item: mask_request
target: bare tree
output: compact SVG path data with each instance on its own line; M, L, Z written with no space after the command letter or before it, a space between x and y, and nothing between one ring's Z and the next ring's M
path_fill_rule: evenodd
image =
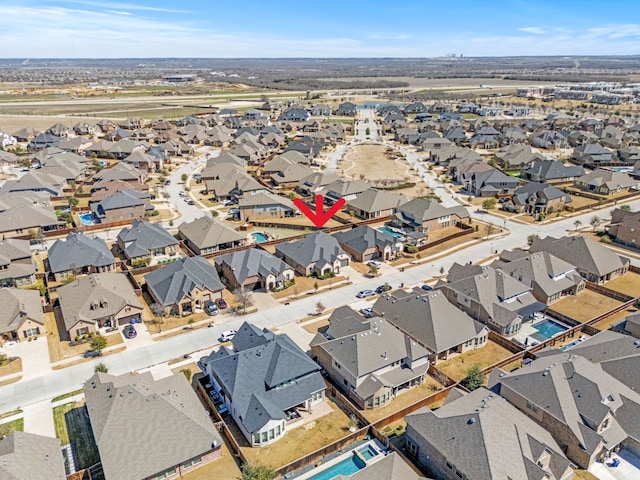
M582 224L583 223L579 220L575 220L573 224L575 228L575 231L578 232L579 228Z
M601 220L598 216L594 216L590 219L590 223L592 227L594 232L595 232L596 228L600 225L601 221Z
M326 306L320 301L319 301L315 304L316 310L316 315L321 315L326 308Z
M234 291L234 297L239 306L242 312L242 314L246 314L246 307L253 304L253 296L251 292L245 291L243 287L242 287Z
M163 322L163 318L166 314L165 309L161 304L157 303L152 303L149 308L156 318L155 322L157 323L159 330L159 334L163 330L161 330Z

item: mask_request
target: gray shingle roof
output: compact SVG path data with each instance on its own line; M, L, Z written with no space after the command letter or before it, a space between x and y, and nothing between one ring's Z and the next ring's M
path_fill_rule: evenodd
M49 250L48 257L51 271L57 273L88 266L103 267L115 264L115 259L106 244L104 240L98 237L93 238L72 232L67 235L65 240L56 240Z
M141 311L143 306L123 273L100 273L82 277L57 289L61 310L67 330L80 321L94 322L96 318L102 318L119 313L126 306L131 306Z
M223 291L224 286L221 282L215 268L204 258L199 256L184 258L169 264L144 276L146 284L156 300L163 306L178 304L185 296L190 298L195 288L202 290L207 289L213 292Z
M15 278L31 275L35 273L35 268L31 258L31 253L29 241L10 238L0 242L0 265L3 267L0 271L0 279Z
M299 404L310 398L312 393L324 390L325 384L320 373L320 366L314 362L286 335L256 335L256 329L245 323L234 337L234 352L220 353L224 347L201 360L213 374L220 385L231 397L237 417L241 418L245 429L251 434L273 419L285 419L284 410ZM254 342L244 339L245 335L254 338Z
M370 213L378 211L393 209L397 208L398 206L407 202L407 197L403 195L379 190L374 190L370 189L362 192L355 198L347 201L348 205L357 209Z
M2 307L0 310L0 333L5 333L18 330L24 321L28 319L32 320L44 326L44 317L39 292L36 290L31 290L8 288L0 288L0 304Z
M383 294L372 307L375 313L394 325L432 351L438 353L457 346L477 336L485 327L451 304L440 291L436 291L423 294L398 290L388 294Z
M401 217L406 215L418 221L423 222L449 215L455 214L461 218L468 218L469 214L465 207L445 207L437 201L433 199L423 199L417 198L400 205L397 209L397 215Z
M283 255L304 266L309 266L312 262L321 267L327 263L333 263L339 255L346 255L335 238L321 231L317 231L309 234L297 241L283 243L276 246L276 255L281 256Z
M14 431L0 441L0 477L4 480L66 480L66 474L62 456L60 443L58 439L18 431Z
M125 254L128 258L132 258L150 254L150 250L164 248L173 245L177 245L178 241L160 225L138 220L134 220L131 227L127 227L120 231L118 235L118 240L121 240L125 246Z
M392 452L383 458L373 463L369 463L365 468L351 475L338 475L334 480L426 480L426 478L419 475L409 466L397 452Z
M537 175L541 178L548 181L566 178L577 177L584 175L584 168L581 166L573 166L565 165L561 162L557 160L545 160L536 163L531 167L523 171L524 174Z
M84 385L86 404L106 479L141 479L151 477L183 462L205 453L222 444L221 437L186 378L180 373L155 381L150 372L140 374L115 376L102 373L95 373ZM146 445L144 455L133 454L142 445Z
M122 190L113 194L99 202L90 204L92 212L99 214L100 210L105 211L144 205L146 199L150 198L150 195L146 192L134 190Z
M219 245L244 240L246 236L239 233L221 222L206 216L195 219L190 223L184 222L179 227L179 231L182 236L190 241L200 249L215 247Z
M562 449L547 431L507 402L506 400L484 388L480 388L434 411L421 410L406 417L408 434L419 444L429 443L468 478L479 479L526 479L530 480L544 478L545 473L553 480L563 478L570 470L571 464L562 453ZM536 465L546 450L550 453L553 459L548 468L544 469Z
M216 257L215 262L216 266L227 264L233 272L238 283L243 284L248 278L256 276L265 278L269 275L273 275L277 278L287 270L291 270L291 267L280 259L269 253L263 250L254 248L226 254Z
M390 235L373 228L367 225L345 231L339 232L333 235L341 245L345 245L354 250L361 253L371 248L377 247L381 249L387 246L391 246L396 243L396 239Z

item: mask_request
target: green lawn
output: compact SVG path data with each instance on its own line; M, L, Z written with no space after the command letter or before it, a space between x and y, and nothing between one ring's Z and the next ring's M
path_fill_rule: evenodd
M79 470L90 467L100 461L98 450L94 438L87 411L84 407L70 409L64 416L69 438L75 457L77 470Z
M63 445L69 444L69 436L65 416L67 412L77 407L78 404L75 402L71 402L53 408L54 423L55 427L56 437L60 440Z
M56 397L51 400L52 403L72 397L79 394L83 393L83 389L79 389L74 391L66 393Z
M10 422L0 424L0 439L7 435L13 431L24 431L24 421L23 417L18 419Z

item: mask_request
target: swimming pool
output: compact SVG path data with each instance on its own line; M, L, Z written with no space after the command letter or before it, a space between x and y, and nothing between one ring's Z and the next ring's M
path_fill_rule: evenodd
M396 238L402 238L405 236L404 235L388 228L389 227L380 227L378 230L382 232L392 236Z
M543 341L549 339L558 334L568 329L568 328L557 323L549 319L543 321L533 325L533 326L539 333L531 335L538 340Z
M340 475L349 476L366 467L366 465L362 460L355 455L352 456L311 477L307 480L331 480Z
M379 454L378 453L375 448L374 449L371 445L367 445L367 446L359 450L358 451L366 461L368 461L372 458Z
M94 221L93 214L91 213L83 213L78 215L81 223L84 225L93 225L97 222Z
M258 232L251 233L251 235L255 238L258 243L266 242L268 239L267 235L263 234L265 233Z

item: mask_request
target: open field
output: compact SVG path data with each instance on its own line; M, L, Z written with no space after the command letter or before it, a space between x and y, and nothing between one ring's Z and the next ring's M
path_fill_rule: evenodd
M621 302L591 290L586 289L576 296L568 296L550 306L551 309L568 316L578 321L583 323L593 318L614 308L622 303Z
M467 376L467 371L473 364L479 364L481 369L483 369L500 361L512 355L510 351L489 340L483 348L471 350L463 353L437 365L436 368L444 373L455 381L459 381L463 379Z

